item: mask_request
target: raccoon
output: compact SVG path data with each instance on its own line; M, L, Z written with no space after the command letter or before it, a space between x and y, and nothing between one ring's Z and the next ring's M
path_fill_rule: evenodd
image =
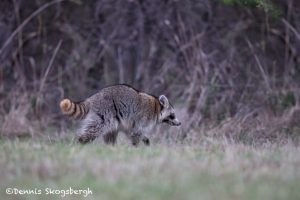
M81 102L73 102L69 99L65 99L60 102L60 107L63 114L69 117L76 119L81 120L81 127L78 136L78 141L83 144L91 142L99 136L103 137L105 143L110 144L115 144L117 136L120 131L124 132L128 137L133 145L137 146L141 141L148 146L151 143L146 135L156 124L166 123L172 126L180 126L181 122L177 119L172 105L169 102L168 98L164 95L157 97L141 92L127 85L115 85L104 88L97 93L93 95Z

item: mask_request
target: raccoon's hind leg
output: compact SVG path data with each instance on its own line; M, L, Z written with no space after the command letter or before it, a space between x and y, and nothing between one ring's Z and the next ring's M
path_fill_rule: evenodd
M106 113L106 115L105 116L101 114L90 115L90 116L87 120L83 122L82 134L79 137L78 141L83 144L91 142L99 136L103 136L104 142L107 143L114 144L116 140L117 134L116 130L117 130L118 125L117 121L112 119L113 117L110 116L110 113Z
M100 135L103 130L102 129L105 124L102 122L99 123L99 121L96 115L90 114L89 114L87 118L82 122L81 127L78 138L78 142L82 143L83 144L89 143L93 141Z
M89 123L89 124L83 127L83 133L81 133L78 137L78 142L81 142L79 143L84 144L89 143L93 141L97 138L99 134L99 129L98 131L97 124L95 123Z

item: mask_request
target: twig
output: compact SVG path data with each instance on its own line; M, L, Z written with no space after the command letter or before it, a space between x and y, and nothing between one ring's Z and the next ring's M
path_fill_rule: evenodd
M260 71L265 82L266 86L268 90L272 90L271 89L268 79L266 72L265 72L261 63L257 55L254 50L253 46L252 45L248 39L246 39L247 42L249 47L252 52L256 62Z
M283 19L282 18L283 23L294 33L298 40L300 40L300 34L287 20Z
M55 58L62 43L62 40L60 40L57 45L49 62L45 73L41 81L40 88L39 87L38 97L41 92L44 86L48 75L53 64Z
M64 1L66 1L68 0L55 0L50 2L44 4L44 5L39 8L28 17L18 26L16 30L12 32L12 33L3 45L0 50L0 55L1 55L6 47L10 44L13 39L32 19L43 11L47 8L55 4L57 4ZM72 1L73 0L69 0L68 1Z

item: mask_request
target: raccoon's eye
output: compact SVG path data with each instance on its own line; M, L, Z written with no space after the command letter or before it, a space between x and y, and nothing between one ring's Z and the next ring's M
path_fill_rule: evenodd
M172 114L168 117L172 120L175 119L175 115L173 114Z

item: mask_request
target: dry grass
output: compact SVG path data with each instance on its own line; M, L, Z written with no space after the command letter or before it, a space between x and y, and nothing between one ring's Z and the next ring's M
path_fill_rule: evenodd
M241 144L230 144L224 140L218 140L210 138L203 138L201 144L185 145L174 144L170 145L158 144L147 147L136 148L122 144L113 147L109 146L101 146L96 143L89 145L83 146L67 142L58 142L52 143L44 141L1 141L0 173L1 191L1 199L12 198L4 193L6 187L15 187L24 189L49 187L59 189L71 187L79 189L91 188L93 192L92 198L99 199L252 199L300 199L299 189L300 185L300 163L299 148L289 143L282 146L267 144L258 147L248 146ZM17 197L21 199L38 199L42 196L26 195ZM66 199L81 198L81 196L67 196ZM59 196L44 196L51 199Z

